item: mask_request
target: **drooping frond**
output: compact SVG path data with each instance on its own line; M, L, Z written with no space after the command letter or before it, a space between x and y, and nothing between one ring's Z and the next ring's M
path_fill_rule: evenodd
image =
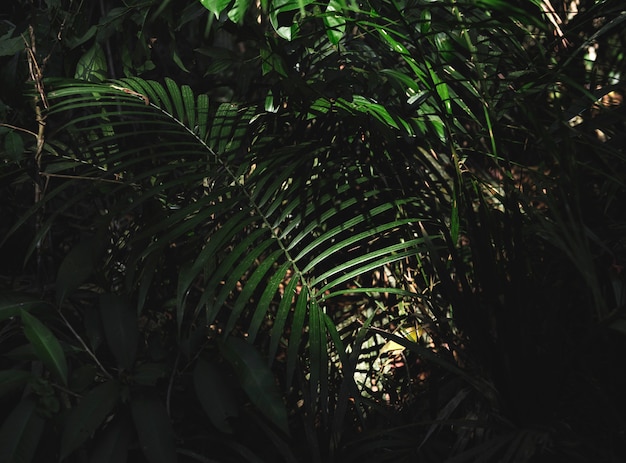
M313 140L296 145L280 142L286 128L276 129L281 117L227 103L212 107L205 95L194 96L189 88L166 80L166 85L134 78L99 85L71 82L55 82L48 96L52 104L48 117L55 125L55 142L48 147L49 157L42 175L50 180L45 202L54 202L57 213L71 215L72 205L93 196L93 209L87 213L103 216L103 228L125 228L125 238L113 245L127 250L123 262L116 262L116 252L110 249L111 279L115 290L132 294L140 313L151 296L152 275L167 261L183 261L165 297L174 300L179 337L187 340L195 330L217 322L225 337L236 331L254 340L261 334L268 338L267 355L271 362L282 348L287 348L286 381L291 382L302 347L309 349L307 372L313 389L327 390L329 353L340 347L328 345L341 339L329 328L341 320L341 299L359 297L368 313L377 309L378 294L391 292L401 299L420 296L399 283L395 288L372 276L415 264L415 256L431 251L434 242L423 237L424 223L435 235L443 224L437 212L448 207L449 194L433 194L432 186L439 183L441 192L451 189L440 168L424 169L413 179L414 197L405 195L406 184L395 186L389 172L379 173L376 162L337 154L333 141L317 143ZM326 121L340 128L342 123L329 109L321 115L331 118Z

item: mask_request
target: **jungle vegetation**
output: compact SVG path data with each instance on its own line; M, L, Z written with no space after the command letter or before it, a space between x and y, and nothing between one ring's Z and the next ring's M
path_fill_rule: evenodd
M626 462L626 214L625 4L614 0L15 0L3 3L0 18L0 456L2 462L296 463L443 462Z

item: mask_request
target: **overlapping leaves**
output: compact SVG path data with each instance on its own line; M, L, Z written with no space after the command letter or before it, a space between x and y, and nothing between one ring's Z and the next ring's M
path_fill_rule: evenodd
M310 379L313 386L328 377L327 327L323 318L332 298L351 293L373 271L414 256L424 245L417 223L433 219L422 198L397 196L382 178L365 170L358 160L338 157L325 144L303 143L299 146L277 146L269 129L277 116L225 103L213 109L204 95L195 96L188 87L179 87L167 79L165 85L136 78L98 85L73 82L56 82L49 96L52 105L48 117L53 121L72 115L58 130L68 134L65 144L51 142L46 170L55 181L45 199L51 201L69 187L75 194L57 208L59 214L74 203L106 192L107 204L96 212L116 227L120 216L132 215L134 223L112 255L123 255L126 270L117 275L121 287L133 294L140 314L150 288L154 263L173 250L191 258L178 268L176 287L176 318L179 338L187 338L197 325L219 322L225 335L243 331L253 340L262 332L271 339L267 355L271 362L283 341L288 347L287 381L291 382L303 345L310 349ZM367 287L360 287L359 293L367 294Z

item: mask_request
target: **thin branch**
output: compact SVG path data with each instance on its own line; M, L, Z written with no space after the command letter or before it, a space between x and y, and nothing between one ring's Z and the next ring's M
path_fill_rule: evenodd
M106 369L101 363L93 352L86 344L79 334L77 333L69 322L60 311L58 313L66 325L72 333L82 346L87 353L94 361L98 366L106 377L109 379L113 379L113 377Z

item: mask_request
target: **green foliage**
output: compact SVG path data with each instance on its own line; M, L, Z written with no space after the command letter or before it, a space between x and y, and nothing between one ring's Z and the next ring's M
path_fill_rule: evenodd
M0 292L1 400L0 457L2 461L311 461L619 461L624 452L624 378L615 372L624 352L624 222L621 210L625 188L622 23L625 13L615 2L579 1L577 14L547 10L550 2L452 1L311 2L302 0L210 2L48 2L40 5L18 0L0 34L0 129L2 197Z

